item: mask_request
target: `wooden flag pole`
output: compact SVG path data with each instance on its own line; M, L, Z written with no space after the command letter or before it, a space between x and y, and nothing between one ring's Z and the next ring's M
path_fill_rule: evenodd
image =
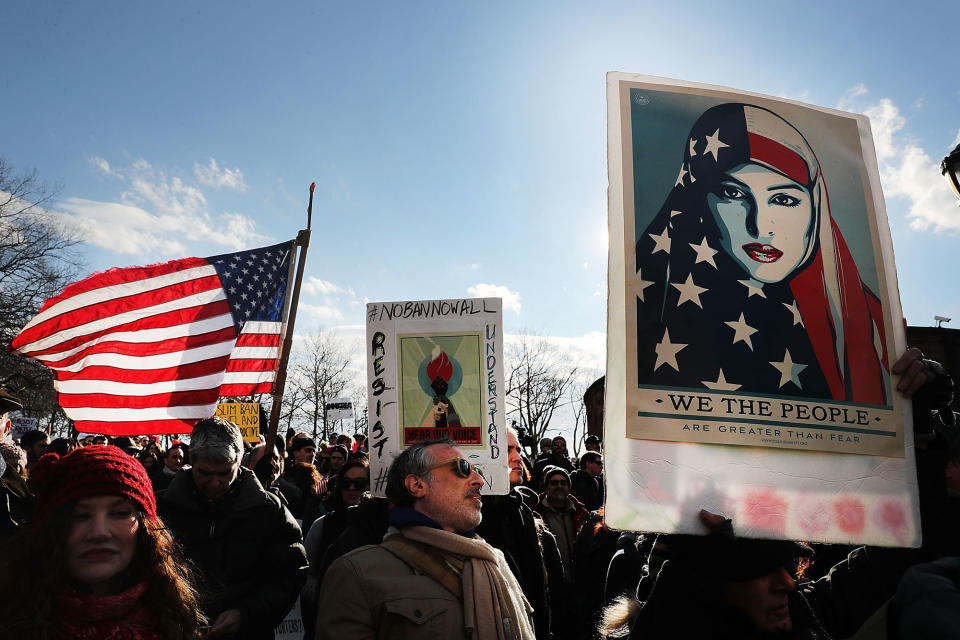
M272 455L276 439L284 392L289 358L291 350L302 280L305 268L306 257L311 235L312 209L315 187L315 183L311 183L309 190L309 199L307 211L308 217L307 229L299 231L295 244L299 249L297 257L297 271L288 315L286 331L283 340L277 374L271 393L272 403L268 431L265 441L265 448L264 455Z

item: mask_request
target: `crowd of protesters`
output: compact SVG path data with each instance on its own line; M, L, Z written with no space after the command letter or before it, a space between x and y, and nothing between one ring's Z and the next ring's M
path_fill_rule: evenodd
M365 438L340 435L319 444L306 433L289 432L271 450L244 442L236 425L216 417L198 422L186 443L175 439L164 451L154 437L87 438L79 442L32 431L0 444L0 638L270 638L299 598L305 638L440 638L570 640L605 638L940 638L960 635L960 440L955 416L949 409L952 379L914 348L894 364L903 396L914 397L923 538L921 549L844 548L788 541L737 538L733 521L702 510L703 535L662 535L611 530L603 523L604 459L600 439L591 435L581 456L572 460L564 437L541 440L537 456L527 458L515 429L508 430L509 493L480 496L485 479L451 440L428 441L404 449L388 470L385 498L372 497ZM0 390L0 414L22 408L17 398Z

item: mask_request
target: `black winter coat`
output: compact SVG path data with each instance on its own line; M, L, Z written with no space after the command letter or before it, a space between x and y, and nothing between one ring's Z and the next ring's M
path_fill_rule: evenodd
M475 529L476 533L492 546L502 551L508 564L518 581L527 599L534 608L533 620L537 640L550 640L550 599L548 575L548 563L545 559L545 547L553 546L553 556L559 557L555 539L532 509L524 500L523 492L529 492L529 498L536 505L537 495L525 487L518 487L506 495L493 495L483 496L481 523ZM557 565L554 570L560 572L558 581L562 581L562 565ZM546 554L547 558L552 557L548 550Z
M244 640L273 639L275 627L291 609L306 578L307 564L299 526L277 497L264 490L251 471L241 467L237 478L226 495L216 500L208 500L197 491L190 471L180 471L158 501L158 512L184 550L185 556L197 567L202 578L201 594L204 612L212 624L221 612L239 608L244 618L238 637Z

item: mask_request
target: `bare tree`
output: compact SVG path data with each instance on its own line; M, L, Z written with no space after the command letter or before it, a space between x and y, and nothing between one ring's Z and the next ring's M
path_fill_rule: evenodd
M530 436L538 440L543 437L556 410L562 403L566 391L573 381L577 368L562 363L556 348L543 336L522 334L507 347L505 356L506 372L506 394L508 410L507 415L517 420Z
M354 433L367 435L368 431L368 422L367 405L368 401L366 384L360 384L355 386L351 395L353 404L354 418Z
M24 400L24 415L38 418L40 427L59 433L69 430L69 423L58 404L52 382L52 371L38 363L11 354L4 348L39 310L44 301L60 293L68 283L80 277L81 263L75 251L82 238L59 222L47 209L58 191L38 179L36 170L19 173L4 159L0 157L0 344L0 385Z
M567 392L567 398L574 421L573 436L572 440L574 457L578 459L581 453L581 449L586 435L587 424L586 417L586 407L583 401L583 396L586 389L587 385L577 379L569 385Z
M335 333L319 330L307 336L302 349L298 353L297 363L293 370L293 376L288 382L291 396L301 401L296 411L303 420L315 439L319 436L326 439L330 432L330 424L326 418L325 406L330 399L341 396L350 383L349 360L346 350Z

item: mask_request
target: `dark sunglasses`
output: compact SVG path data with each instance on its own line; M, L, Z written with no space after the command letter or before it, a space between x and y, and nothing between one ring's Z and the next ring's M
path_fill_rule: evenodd
M369 487L369 478L356 478L352 479L348 478L343 478L339 481L341 489L350 490L352 489L365 490Z
M426 472L452 463L453 468L456 474L462 478L469 478L474 471L483 478L483 472L477 467L462 457L453 457L438 462L428 467Z

